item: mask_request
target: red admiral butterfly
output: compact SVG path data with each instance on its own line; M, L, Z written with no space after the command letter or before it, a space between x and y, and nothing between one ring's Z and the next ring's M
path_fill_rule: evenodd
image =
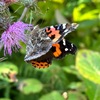
M69 33L75 30L78 26L78 24L74 23L70 24L66 23L67 24L61 24L53 26L47 27L41 29L37 26L36 25L29 36L28 35L28 40L26 48L26 55L24 60L27 62L33 63L32 64L33 66L37 68L44 68L49 67L49 66L51 63L53 58L55 58L59 59L63 57L67 54L75 54L75 53L77 49L75 45L71 43L64 39L65 36Z

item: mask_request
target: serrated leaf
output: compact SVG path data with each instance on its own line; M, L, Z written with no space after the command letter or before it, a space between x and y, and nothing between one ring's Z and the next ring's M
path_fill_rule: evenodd
M76 67L79 72L81 75L89 80L90 80L95 83L100 84L100 54L97 52L92 51L88 50L81 50L77 53L76 60Z
M40 92L43 88L43 86L41 82L36 79L32 79L34 78L30 79L26 79L21 82L20 83L18 89L25 94L36 93Z
M42 96L39 100L64 100L63 96L58 92L56 91L54 91L52 92Z
M17 66L9 62L4 62L0 63L0 79L2 79L9 82L13 82L17 81L16 76L16 75L18 72Z

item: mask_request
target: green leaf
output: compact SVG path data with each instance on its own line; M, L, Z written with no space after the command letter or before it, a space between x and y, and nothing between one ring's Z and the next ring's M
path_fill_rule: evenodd
M18 89L25 94L36 93L40 92L43 88L43 86L41 82L36 79L31 78L33 79L30 78L28 79L26 79L21 82L20 83Z
M99 100L100 98L100 85L93 83L93 82L83 78L84 83L86 87L86 93L89 99L90 100Z
M81 89L82 92L83 90L82 91L83 86L82 88L82 82L71 82L68 87L69 88L75 90L73 89L79 90L77 89Z
M2 79L9 82L13 82L17 81L16 77L15 77L18 72L17 66L12 63L8 62L3 62L1 63L0 64L0 79Z
M10 100L12 99L6 98L0 98L0 100Z
M74 74L77 75L77 70L76 70L74 65L70 65L72 66L67 66L66 68L66 66L62 68L66 73ZM72 72L72 70L73 70L73 71Z
M68 100L87 100L85 96L82 94L76 91L71 91L69 92L68 93Z
M89 3L93 1L90 0L79 0L78 2L79 4L84 3Z
M81 50L77 53L76 60L76 67L80 74L84 77L94 82L95 83L96 83L100 84L100 54L97 52L92 51L88 50Z
M57 3L63 3L65 1L63 0L51 0Z
M82 13L82 9L83 11L86 7L86 5L84 4L80 4L78 7L74 8L73 15L73 16L74 21L80 21L89 20L98 19L99 11L98 9L90 10L92 11L87 11L84 13Z
M58 92L56 91L54 91L52 92L42 96L39 100L64 100L63 96Z

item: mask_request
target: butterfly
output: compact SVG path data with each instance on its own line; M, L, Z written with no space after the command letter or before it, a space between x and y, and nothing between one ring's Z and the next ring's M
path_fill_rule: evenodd
M28 39L26 49L26 55L24 59L27 62L31 63L34 67L39 68L45 68L49 67L49 66L52 62L53 58L60 59L64 57L65 55L70 54L75 54L76 50L77 50L76 46L72 43L71 43L65 39L64 38L67 34L75 30L78 26L78 24L74 23L71 24L67 23L65 24L61 24L52 26L48 26L44 28L40 29L39 26L35 26L34 28L28 37Z

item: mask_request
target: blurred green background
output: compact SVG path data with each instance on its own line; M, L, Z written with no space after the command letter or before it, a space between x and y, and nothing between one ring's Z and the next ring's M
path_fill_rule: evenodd
M21 43L22 47L19 51L20 52L13 52L12 56L7 56L7 59L1 62L0 63L0 100L28 100L26 99L33 100L100 100L100 0L41 0L37 2L39 3L33 5L33 8L29 9L23 21L35 25L39 24L41 28L46 26L57 25L55 24L70 22L70 23L75 22L79 24L79 27L73 32L67 35L66 38L68 40L76 45L78 49L76 54L75 56L71 55L67 55L67 56L60 60L56 60L54 59L52 64L49 68L45 69L37 69L32 67L31 64L24 62L25 50L25 44ZM12 4L9 8L11 12L12 16L14 16L14 21L15 21L20 17L22 13L24 8L23 4ZM64 99L63 93L67 93L68 98ZM0 51L0 57L4 56L3 55L3 51L4 50Z

